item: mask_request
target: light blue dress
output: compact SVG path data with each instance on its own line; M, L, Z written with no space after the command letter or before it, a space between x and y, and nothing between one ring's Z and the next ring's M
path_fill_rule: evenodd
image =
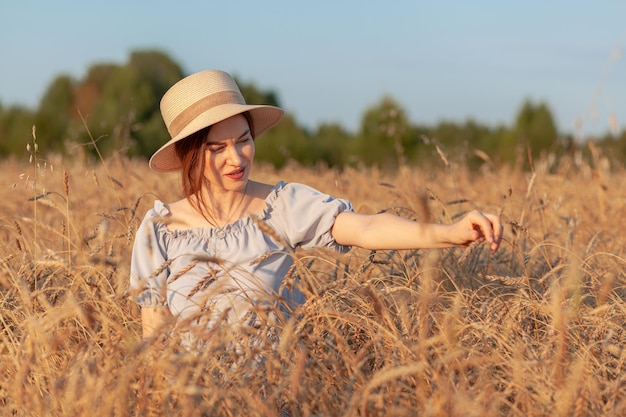
M349 201L332 197L303 184L280 182L275 185L265 200L265 208L259 219L245 217L223 227L170 230L163 221L170 213L167 205L157 200L146 215L137 231L131 261L130 291L140 306L167 306L178 321L209 327L215 320L244 321L253 306L273 305L280 299L293 306L303 302L302 294L296 290L281 289L281 285L293 262L293 252L298 247L307 248L328 247L344 254L350 248L336 243L330 232L336 216L341 212L353 210ZM269 226L281 239L277 239L263 231L263 225Z

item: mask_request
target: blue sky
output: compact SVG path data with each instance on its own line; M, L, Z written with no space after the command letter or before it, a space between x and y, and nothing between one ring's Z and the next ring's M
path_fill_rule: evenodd
M23 104L34 108L52 79L62 73L82 79L90 65L99 62L125 63L131 50L157 47L170 55L188 73L211 68L227 70L243 79L277 92L282 104L301 124L312 127L321 122L338 122L350 130L356 129L365 110L387 94L397 100L415 124L432 124L442 120L464 121L468 118L491 125L512 124L524 99L547 102L561 132L605 133L613 116L620 131L626 126L626 0L586 1L470 1L325 1L304 2L290 1L119 1L97 2L58 0L54 2L0 0L0 102L4 105Z

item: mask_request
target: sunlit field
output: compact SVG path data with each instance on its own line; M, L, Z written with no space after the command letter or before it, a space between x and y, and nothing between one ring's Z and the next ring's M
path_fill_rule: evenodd
M473 208L502 214L506 234L500 251L492 255L485 244L442 250L371 252L355 248L343 256L325 251L295 253L297 269L286 278L285 285L300 285L308 297L290 321L261 321L260 329L217 327L202 350L192 353L179 350L176 330L157 340L142 342L139 309L127 294L130 256L134 234L142 218L155 199L171 201L180 197L177 177L150 172L145 161L117 157L90 163L77 155L71 160L35 152L31 143L30 155L2 162L0 178L0 415L14 416L131 416L165 415L198 416L626 416L626 236L626 174L622 168L610 167L599 152L588 161L576 156L556 162L549 158L535 162L534 172L487 164L473 174L440 152L430 169L401 167L392 174L369 168L337 170L289 166L279 171L256 165L254 180L303 182L338 197L349 198L358 211L372 213L387 210L415 219L449 223Z

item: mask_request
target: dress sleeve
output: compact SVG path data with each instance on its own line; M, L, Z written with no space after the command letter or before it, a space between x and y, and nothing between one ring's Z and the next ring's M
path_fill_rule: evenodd
M337 244L331 234L331 229L338 214L345 211L353 211L352 204L347 200L335 198L306 185L295 183L280 183L273 192L275 193L275 199L268 204L268 222L278 233L282 235L293 248L300 247L307 249L323 247L327 247L342 253L348 252L350 247Z
M130 282L130 294L135 297L135 301L142 307L157 306L166 306L166 282L169 272L166 252L163 246L163 242L159 239L158 224L154 220L157 214L153 208L147 213L137 231L135 238L131 259Z

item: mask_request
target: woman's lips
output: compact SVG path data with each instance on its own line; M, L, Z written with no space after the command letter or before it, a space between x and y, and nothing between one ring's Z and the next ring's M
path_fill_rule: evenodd
M237 169L226 174L226 176L234 180L238 180L242 179L245 175L245 171L246 171L245 167L243 167L238 169Z

